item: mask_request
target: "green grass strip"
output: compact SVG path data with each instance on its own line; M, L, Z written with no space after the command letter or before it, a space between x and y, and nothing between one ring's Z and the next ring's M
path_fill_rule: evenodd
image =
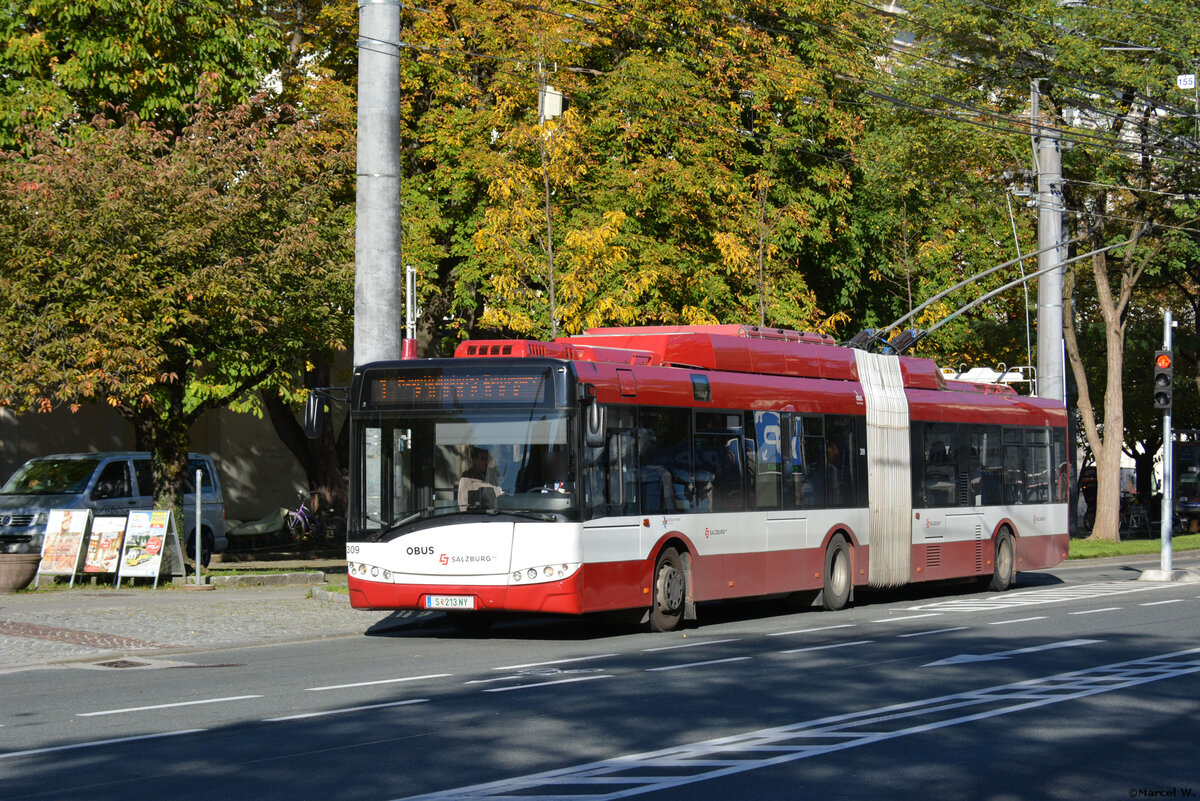
M1077 539L1070 542L1069 549L1069 559L1078 559L1155 554L1161 553L1161 539L1137 539L1114 542L1102 540ZM1200 549L1200 533L1172 536L1172 548L1175 552Z

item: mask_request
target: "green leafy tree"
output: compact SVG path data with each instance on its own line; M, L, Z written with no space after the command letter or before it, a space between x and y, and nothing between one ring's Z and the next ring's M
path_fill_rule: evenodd
M954 0L915 8L911 20L920 28L921 53L941 90L930 97L947 113L970 109L1003 128L1019 129L1028 106L1031 82L1038 81L1040 113L1037 124L1053 128L1074 144L1064 152L1065 207L1086 251L1114 245L1086 265L1066 267L1065 291L1073 293L1078 271L1089 270L1104 334L1102 400L1095 402L1086 377L1085 361L1093 357L1080 347L1071 315L1065 315L1068 359L1077 383L1082 426L1097 464L1098 506L1092 537L1118 538L1120 456L1124 441L1124 350L1135 290L1141 279L1158 271L1162 224L1177 222L1174 197L1196 189L1197 173L1186 142L1193 122L1179 113L1174 76L1189 69L1190 56L1200 49L1190 4L1169 0L1138 4L1121 0L1101 6L1026 0L1000 5Z
M43 129L59 125L76 113L87 119L111 106L164 126L181 126L189 118L188 109L204 79L215 102L224 106L243 101L258 90L265 75L278 66L285 51L278 24L261 13L261 5L247 0L76 0L67 3L60 0L0 0L0 131L0 148L21 144L21 130L28 125Z
M102 115L63 134L30 132L28 156L10 151L0 159L0 291L8 300L0 311L0 401L15 408L42 411L99 401L122 413L154 456L157 502L173 507L179 504L190 427L203 411L224 406L242 410L255 408L254 390L295 392L296 366L311 352L344 348L352 303L349 210L335 203L354 170L344 151L324 149L313 125L290 121L254 103L223 111L203 102L178 135L126 113L120 122Z

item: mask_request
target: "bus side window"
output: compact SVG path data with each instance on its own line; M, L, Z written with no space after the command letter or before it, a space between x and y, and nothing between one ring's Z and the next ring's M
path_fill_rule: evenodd
M746 441L748 450L753 457L749 462L752 471L753 503L757 509L777 509L781 507L780 487L782 471L782 427L781 414L777 412L753 412L752 417L754 438L747 437Z
M588 516L594 518L610 515L638 514L638 503L636 411L633 407L607 406L607 424L605 442L603 446L584 449L584 465L583 478L585 493L584 501Z
M1003 452L1001 442L1001 430L1000 426L972 424L970 430L970 464L969 485L973 506L987 506L998 505L1003 502Z
M1003 432L1004 449L1003 460L1004 475L1003 500L1005 504L1019 504L1025 502L1025 487L1023 457L1023 430L1019 428L1005 428Z
M1026 491L1026 501L1030 503L1047 503L1051 501L1050 484L1050 471L1049 432L1043 428L1028 428L1026 432L1025 463Z
M746 481L747 447L743 437L741 416L737 414L700 412L696 416L695 454L696 478L700 491L696 494L701 495L706 484L711 483L711 507L700 504L697 511L728 511L741 510L744 506L745 487Z
M847 416L831 415L826 418L826 448L825 481L827 496L827 502L830 507L846 507L854 504L857 498L855 470L857 448L854 439L854 419Z
M1066 433L1064 429L1057 428L1052 430L1052 459L1051 464L1053 468L1053 501L1061 503L1068 501L1069 483L1068 475L1069 465L1066 444Z
M824 418L820 416L807 416L802 418L803 436L803 459L805 471L805 481L802 491L801 508L823 508L827 506L827 498L825 482L825 461L826 453L824 431Z
M803 494L804 472L801 430L801 419L798 415L784 414L782 418L782 443L787 446L784 450L782 467L783 481L784 507L790 509L803 508Z
M935 423L924 423L924 498L926 507L945 507L957 505L956 495L958 466L957 443L957 426L953 424Z
M689 447L690 409L641 409L638 432L640 495L642 512L646 514L687 511L693 509L695 487L693 477L691 452Z

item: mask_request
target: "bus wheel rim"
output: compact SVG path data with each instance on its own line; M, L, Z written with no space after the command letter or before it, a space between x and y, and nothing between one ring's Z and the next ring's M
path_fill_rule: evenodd
M834 556L831 573L831 587L836 595L840 595L845 592L849 584L849 561L845 551L839 550Z
M667 612L674 612L682 607L684 590L683 589L683 577L675 567L669 564L664 564L659 573L659 608Z

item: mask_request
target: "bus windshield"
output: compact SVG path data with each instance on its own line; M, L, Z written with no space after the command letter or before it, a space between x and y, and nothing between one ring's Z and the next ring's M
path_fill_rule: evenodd
M508 514L549 520L578 519L576 492L576 461L572 445L573 420L562 409L463 410L413 411L395 415L376 414L355 423L356 469L360 471L350 536L376 540L434 517Z

